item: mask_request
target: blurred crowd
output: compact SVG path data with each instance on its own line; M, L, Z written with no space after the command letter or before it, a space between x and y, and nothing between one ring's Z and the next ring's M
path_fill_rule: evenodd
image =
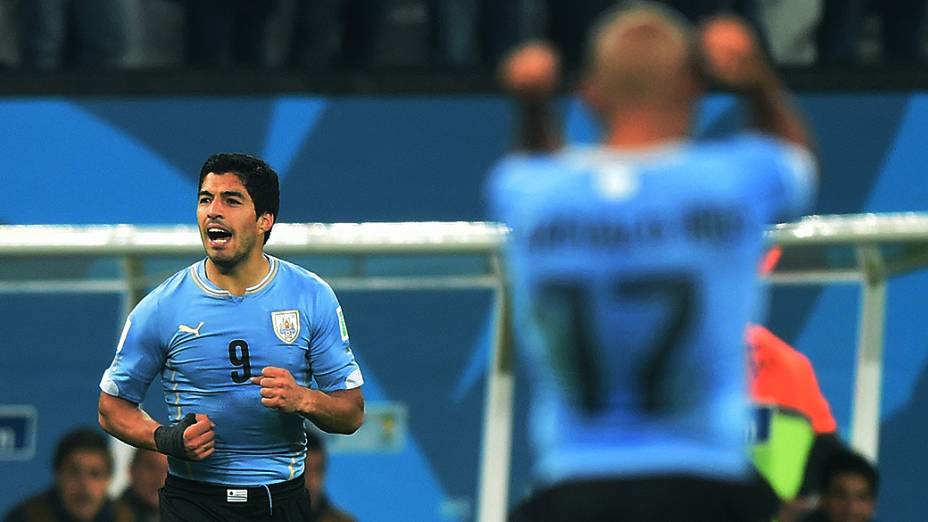
M116 495L110 495L115 463L107 438L94 427L78 427L64 435L58 442L52 460L52 482L16 504L3 515L2 522L59 522L76 521L99 522L155 522L160 519L159 494L168 471L167 459L164 454L142 449L134 450L128 469L128 484ZM817 487L821 497L812 504L818 508L807 516L800 515L804 510L798 507L794 514L781 513L781 520L812 522L873 521L880 477L873 465L859 454L842 450L826 460ZM313 430L308 430L305 479L312 503L313 520L320 522L355 522L355 517L334 506L326 494L325 483L328 459L324 440Z
M410 68L439 70L492 68L512 44L531 38L546 38L558 45L568 68L580 63L586 30L599 13L620 2L611 0L71 0L0 0L0 68L47 71L77 67L138 68L286 68L320 70L366 70L372 68ZM719 12L739 13L755 26L774 62L785 66L915 64L925 60L923 29L926 0L664 0L694 20Z
M134 449L128 470L128 485L115 495L111 495L111 485L115 472L115 462L107 437L95 428L77 427L63 436L57 443L52 460L52 479L49 485L17 503L3 515L2 522L157 522L160 518L160 491L164 484L168 469L168 460L164 454L144 449ZM324 441L315 430L308 430L305 466L305 483L311 499L313 520L317 522L354 522L356 518L334 506L327 496L324 486L328 460Z
M136 450L129 466L130 483L117 497L110 497L108 491L114 471L114 461L106 438L95 429L82 427L69 432L58 442L53 458L53 479L51 484L43 490L19 503L5 514L4 522L96 521L105 522L153 522L158 520L159 490L162 486L168 469L167 458L162 454L147 450Z

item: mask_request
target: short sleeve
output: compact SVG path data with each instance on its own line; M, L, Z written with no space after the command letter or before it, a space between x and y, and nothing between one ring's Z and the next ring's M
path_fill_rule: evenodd
M149 295L132 311L126 321L117 344L115 356L110 366L104 373L100 383L100 389L107 394L121 398L137 404L143 400L149 386L154 378L161 370L165 362L165 358L158 326L157 307L157 300L153 295Z
M812 206L817 191L817 163L810 151L798 145L772 137L756 134L750 134L742 140L742 146L746 149L745 160L747 169L761 170L763 175L759 180L762 186L761 203L767 208L767 222L791 220L809 211Z
M348 331L343 311L332 289L327 284L322 283L315 295L311 323L311 331L309 357L312 375L320 390L324 392L358 388L363 384L363 377L350 346Z
M503 197L512 160L507 156L498 161L490 170L484 188L484 198L487 210L487 215L490 220L504 223L508 221L503 204L505 198Z
M551 155L542 153L534 154L517 153L504 156L490 169L484 189L484 198L486 205L489 219L502 223L512 223L515 204L525 188L534 186L533 182L537 182L541 176L551 165Z

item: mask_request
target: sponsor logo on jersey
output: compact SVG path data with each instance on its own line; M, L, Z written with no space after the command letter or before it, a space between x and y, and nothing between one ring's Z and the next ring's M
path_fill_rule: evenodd
M201 336L200 335L200 330L204 323L202 321L195 327L191 327L184 324L178 324L178 331L185 333L190 333L197 337Z
M298 310L288 310L282 311L272 312L272 322L275 335L284 343L291 344L298 338L300 331L300 319Z
M347 327L341 307L339 306L336 310L338 318L339 324L339 328L342 341L345 342L349 339Z

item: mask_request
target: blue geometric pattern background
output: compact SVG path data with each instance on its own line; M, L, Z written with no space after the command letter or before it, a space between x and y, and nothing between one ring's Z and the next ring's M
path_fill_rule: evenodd
M58 98L0 100L0 146L3 156L1 222L14 224L193 223L197 171L207 155L220 151L248 151L268 159L282 175L281 221L291 222L483 220L481 193L486 170L507 149L512 115L505 100L489 97L284 97ZM367 399L401 401L408 409L409 434L400 453L371 455L333 454L328 487L334 500L365 520L469 520L475 512L485 369L492 297L487 292L340 292L356 353L365 371ZM51 480L50 459L55 440L75 423L94 424L98 377L109 362L122 319L117 295L3 295L0 304L2 330L0 404L35 404L39 412L37 450L32 462L0 461L0 513L23 495L39 490ZM860 94L803 94L797 98L816 131L823 173L815 213L926 210L928 183L924 183L924 137L928 131L928 97L918 93ZM928 465L924 442L928 436L928 342L920 318L928 291L928 273L915 273L890 282L887 316L881 463L885 487L881 488L880 513L884 520L917 520L921 515L918 471ZM858 305L854 287L774 289L771 296L771 327L810 356L844 435L849 427ZM519 373L510 500L515 501L528 489L529 452L525 436L525 377ZM742 119L740 105L730 97L716 96L701 105L695 130L704 137L728 132ZM562 106L571 142L594 142L598 131L577 101L566 99ZM77 265L70 270L90 273L94 266Z

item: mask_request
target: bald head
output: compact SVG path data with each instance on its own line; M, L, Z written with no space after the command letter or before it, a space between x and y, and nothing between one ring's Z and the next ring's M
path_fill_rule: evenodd
M686 20L672 10L656 3L639 3L632 6L607 13L591 31L589 46L587 80L589 87L596 91L596 108L601 111L612 112L629 104L652 106L687 105L693 100L695 74L692 30Z

